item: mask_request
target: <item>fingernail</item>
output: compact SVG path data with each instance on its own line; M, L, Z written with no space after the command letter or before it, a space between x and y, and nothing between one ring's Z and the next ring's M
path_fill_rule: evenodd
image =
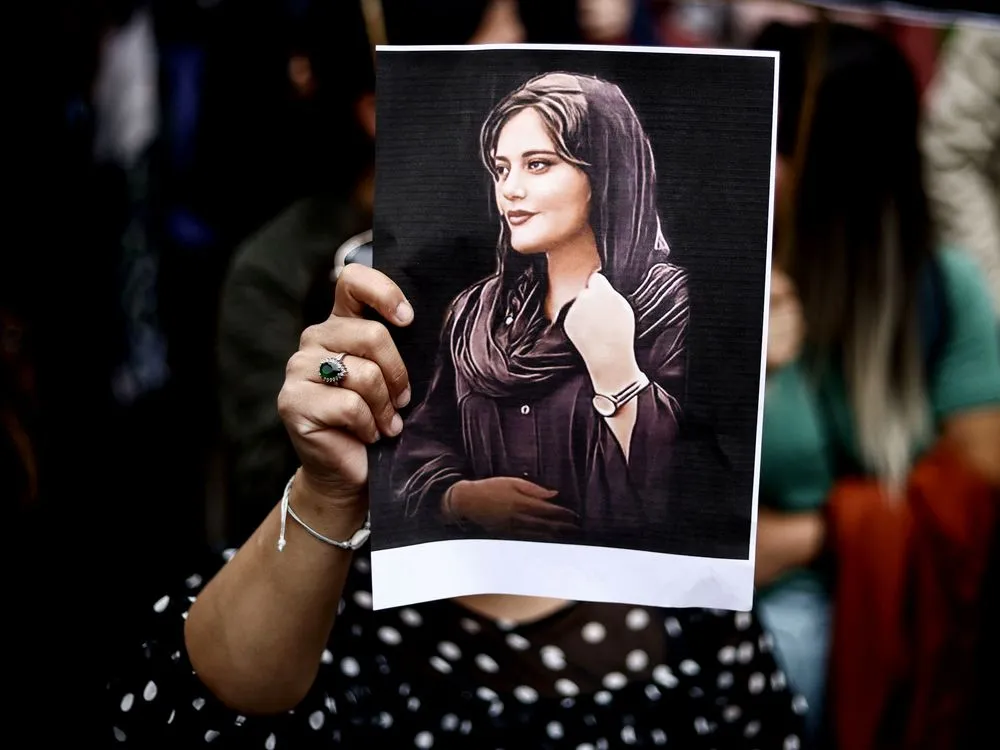
M412 321L414 313L412 308L408 302L404 300L397 305L395 312L395 317L399 323L406 324Z
M396 436L402 431L403 427L403 421L399 414L395 414L391 421L389 428L389 432L390 436Z
M410 386L407 386L404 390L398 397L396 403L396 408L402 408L406 407L409 403L412 395L412 391Z

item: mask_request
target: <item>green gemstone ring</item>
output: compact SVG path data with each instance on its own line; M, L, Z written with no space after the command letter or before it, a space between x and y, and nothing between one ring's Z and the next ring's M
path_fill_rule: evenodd
M343 361L345 354L339 354L326 359L319 365L319 374L324 383L332 385L340 385L348 374L348 370Z

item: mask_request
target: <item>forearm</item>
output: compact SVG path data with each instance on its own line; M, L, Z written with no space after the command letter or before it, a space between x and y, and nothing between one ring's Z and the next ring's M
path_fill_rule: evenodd
M762 508L758 513L755 580L758 585L767 584L787 572L810 565L823 551L826 532L824 518L819 512L785 513Z
M995 488L1000 488L1000 409L992 408L985 408L971 411L950 419L945 426L943 437L947 445L961 457L969 467L978 473L982 479Z
M249 540L212 580L191 607L185 629L185 641L192 664L200 679L222 702L244 713L274 713L292 708L305 696L315 679L322 651L329 638L352 555L315 539L289 517L286 527L287 544L283 552L277 552L281 506L275 508ZM300 516L318 532L335 539L347 539L363 524L363 510L333 510L311 494L301 481L295 484L290 502Z
M637 399L633 399L621 407L615 415L604 419L623 452L626 463L629 462L631 442L637 420L638 412Z

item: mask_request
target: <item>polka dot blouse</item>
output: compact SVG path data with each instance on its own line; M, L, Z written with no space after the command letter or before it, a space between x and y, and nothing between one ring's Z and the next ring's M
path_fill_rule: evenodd
M206 577L196 573L152 604L146 641L137 644L107 687L114 739L123 747L193 747L201 745L260 749L360 747L367 741L396 749L464 748L508 750L544 749L601 750L636 747L798 749L804 701L791 692L771 653L771 641L750 614L696 610L664 610L580 602L538 621L520 625L483 618L450 601L372 612L369 557L357 553L336 623L310 694L292 711L273 717L239 716L216 700L194 674L183 646L183 621Z

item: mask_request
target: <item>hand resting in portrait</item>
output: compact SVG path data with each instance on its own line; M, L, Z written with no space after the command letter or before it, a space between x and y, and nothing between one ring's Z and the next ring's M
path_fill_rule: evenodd
M579 516L574 512L550 502L559 493L518 477L496 477L474 481L463 480L453 485L445 495L443 502L443 512L446 517L460 524L468 520L491 532L514 533L523 536L538 535L543 538L579 530Z

